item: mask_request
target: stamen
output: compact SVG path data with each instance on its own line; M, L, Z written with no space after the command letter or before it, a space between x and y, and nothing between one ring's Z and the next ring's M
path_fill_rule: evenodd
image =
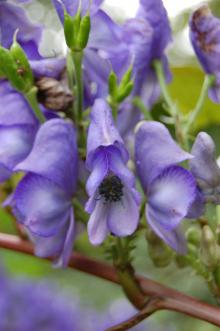
M112 175L114 176L109 176L105 178L102 182L99 187L99 194L104 198L105 202L115 202L120 201L123 195L123 185L120 178L118 176Z

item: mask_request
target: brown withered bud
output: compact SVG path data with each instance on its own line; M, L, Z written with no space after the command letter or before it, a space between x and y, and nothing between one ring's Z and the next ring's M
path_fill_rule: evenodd
M61 80L57 80L53 78L47 77L43 77L36 79L35 83L38 89L38 101L42 104L48 109L59 112L64 112L68 110L71 106L73 102L74 99L72 94L68 86L67 80L65 77Z

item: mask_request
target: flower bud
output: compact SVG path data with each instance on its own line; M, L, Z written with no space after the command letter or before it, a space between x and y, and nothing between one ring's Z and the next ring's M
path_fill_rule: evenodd
M73 100L73 96L70 90L69 90L67 82L63 80L59 81L53 78L47 77L43 77L37 80L36 81L36 85L38 88L38 99L40 103L41 103L47 108L54 111L60 111L64 112L70 108L72 104Z
M0 69L1 69L1 71L4 75L10 82L12 86L16 88L17 90L22 91L25 89L25 85L24 81L18 73L17 70L17 66L9 50L6 49L2 47L0 47L0 62L2 65Z
M192 227L188 229L186 233L187 241L191 244L195 246L199 246L201 239L201 233L200 229L193 227Z
M218 265L220 261L219 248L216 241L215 237L211 229L208 225L205 225L202 230L202 234L201 241L200 250L199 254L202 261L207 267L214 267Z
M85 47L86 48L88 41L90 32L91 24L90 17L88 14L81 19L78 35L77 38L77 47L79 47L82 51Z
M161 268L168 266L172 261L173 257L173 253L171 249L156 235L149 228L146 233L146 238L148 242L148 251L149 255L151 258L154 265Z
M115 97L117 94L117 77L115 73L113 72L115 71L111 71L108 79L108 83L109 93L112 98L116 98Z
M33 86L34 80L32 71L26 55L22 48L17 42L18 41L14 41L10 49L10 53L17 66L17 70L16 70L18 77L19 75L24 82L24 89L25 91L29 91L32 86Z
M118 95L116 99L119 104L121 102L129 96L134 86L134 84L131 80L123 89L120 89Z
M67 46L70 48L73 46L74 42L74 28L73 19L65 10L64 13L64 33Z

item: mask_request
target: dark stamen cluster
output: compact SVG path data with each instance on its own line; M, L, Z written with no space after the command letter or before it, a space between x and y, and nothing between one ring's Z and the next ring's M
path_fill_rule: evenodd
M120 201L123 195L123 185L119 177L114 175L113 175L105 178L102 182L99 187L99 192L100 196L104 197L106 203L107 202L115 202Z

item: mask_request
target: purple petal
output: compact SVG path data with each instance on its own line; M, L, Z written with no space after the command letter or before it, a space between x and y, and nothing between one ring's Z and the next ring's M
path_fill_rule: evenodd
M31 23L28 19L24 10L20 7L16 5L11 4L7 2L2 2L1 0L0 5L0 19L1 41L1 45L4 47L9 48L12 43L14 33L18 29L17 41L21 44L30 59L37 59L41 57L38 51L38 47L41 37L42 31L42 27L38 25Z
M70 257L72 253L74 239L75 231L75 227L74 212L72 208L70 214L70 219L68 225L67 231L65 235L65 239L64 241L63 248L56 261L55 264L56 267L66 267L68 264Z
M172 138L167 128L162 124L158 122L151 121L145 122L141 125L136 134L135 145L135 160L139 177L140 177L143 188L147 192L148 189L151 182L167 167L191 158L192 156L181 149Z
M195 198L196 194L196 184L194 178L190 173L190 172L178 166L171 166L162 171L160 175L152 182L149 192L148 199L149 206L148 207L148 211L154 221L162 228L167 230L171 230L175 228L182 220L186 216L191 205Z
M33 112L25 99L22 94L18 93L15 89L12 88L8 81L4 80L0 80L0 125L10 126L13 125L22 125L26 124L29 125L38 126L38 122L33 113Z
M63 58L44 58L46 59L34 60L30 61L30 64L33 71L34 75L36 78L45 77L59 78L59 77L64 69L66 63L64 62L67 61Z
M196 219L203 215L205 212L205 202L204 197L201 191L197 188L196 193L195 199L194 200L186 216L188 218Z
M17 165L16 170L31 172L38 174L49 179L58 185L71 196L75 189L77 173L77 155L76 134L71 122L60 119L52 119L42 125L37 134L33 148L30 154L24 161Z
M195 176L200 188L205 189L212 188L216 187L220 185L220 169L217 163L215 158L216 156L216 152L215 145L212 139L208 134L204 132L200 132L197 136L193 146L191 152L194 157L189 163L190 169L194 176Z
M36 132L36 129L31 126L24 125L10 126L0 126L0 160L1 164L5 166L11 172L15 166L20 162L25 159L31 150L33 145Z
M109 170L109 166L108 161L106 154L104 150L100 150L97 154L95 159L93 163L93 169L90 176L89 177L86 184L86 189L89 195L90 196L94 194L98 187L101 183L104 178L107 174Z
M124 193L123 197L120 201L111 203L109 207L108 216L107 222L109 230L114 234L118 236L125 236L130 235L135 232L137 228L139 219L139 208L136 202L130 192L124 186Z
M91 114L91 122L89 127L87 145L87 164L90 169L92 165L94 154L97 148L101 146L110 146L116 144L119 148L125 161L128 161L128 154L124 147L122 139L117 130L114 123L112 116L111 111L108 105L105 101L101 99L97 99L94 104Z
M109 231L107 224L107 205L103 203L103 201L99 200L101 201L97 201L95 208L93 212L90 217L88 224L88 233L90 242L94 245L98 245L102 243L105 239Z
M146 210L146 217L150 226L155 233L171 247L180 254L186 254L187 250L187 246L186 241L181 231L181 228L179 227L176 228L171 230L168 230L160 225L154 218L154 214L153 216L148 208Z
M8 179L12 175L12 171L5 166L5 165L0 162L0 183L1 183Z
M69 217L71 202L70 198L55 184L49 180L40 176L33 174L28 174L19 183L14 193L11 203L13 211L19 222L25 225L34 234L45 237L54 236L63 226Z

